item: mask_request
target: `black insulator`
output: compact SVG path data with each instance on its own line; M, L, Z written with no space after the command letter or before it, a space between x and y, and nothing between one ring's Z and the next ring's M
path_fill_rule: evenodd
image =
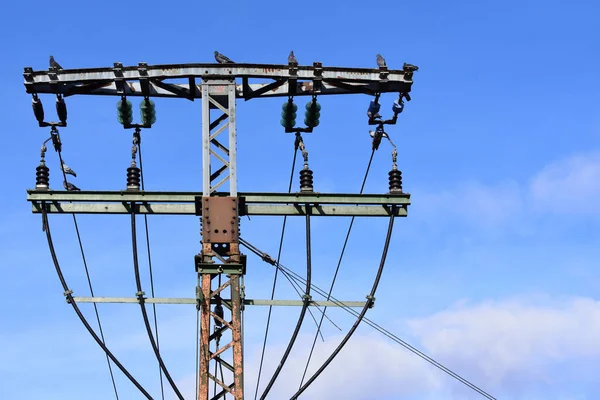
M400 170L396 169L392 169L389 173L389 184L390 192L402 192L402 173Z
M220 318L224 320L224 310L222 305L220 304L216 304L214 308L214 314L218 316ZM218 319L214 317L215 325L215 326L220 327L224 324Z
M49 168L43 163L41 163L36 169L36 189L48 189L49 187Z
M66 123L67 119L67 111L66 104L63 97L57 97L56 102L56 107L57 115L59 119L62 123Z
M310 169L306 168L307 169L302 169L300 172L300 189L301 191L312 192L313 190L313 173Z
M40 99L35 97L32 101L32 105L34 114L36 119L41 124L44 120L44 112L42 103Z
M130 190L139 190L140 188L140 170L137 166L132 166L127 169L127 189Z

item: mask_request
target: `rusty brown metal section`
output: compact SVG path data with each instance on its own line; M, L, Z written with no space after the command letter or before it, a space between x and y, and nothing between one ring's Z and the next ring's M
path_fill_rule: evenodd
M203 243L237 243L239 239L238 229L238 203L237 198L231 197L205 197L202 199L203 203Z
M234 400L243 400L243 358L242 345L241 322L241 300L240 293L239 274L231 277L232 320L233 329L232 329L234 378L235 389L234 396Z
M200 337L199 382L198 400L207 400L209 391L209 379L208 375L209 371L210 351L210 343L209 339L210 335L210 320L211 278L211 274L202 274L202 293L203 297L201 301L201 320Z
M198 400L208 400L214 381L236 400L243 400L243 369L241 319L242 300L240 290L240 276L235 274L229 275L223 284L213 290L211 281L219 275L212 273L201 274L202 283L201 316L199 387ZM207 196L202 198L202 251L201 256L203 268L213 268L220 265L224 267L231 263L236 264L240 263L238 197ZM231 293L231 319L218 317L210 308L211 299L220 298L222 293L229 285ZM224 382L211 373L215 363L222 363L233 366L233 384ZM211 353L211 344L220 340L223 335L227 330L231 331L232 340ZM211 335L211 318L220 323L221 327ZM222 397L215 393L214 398Z

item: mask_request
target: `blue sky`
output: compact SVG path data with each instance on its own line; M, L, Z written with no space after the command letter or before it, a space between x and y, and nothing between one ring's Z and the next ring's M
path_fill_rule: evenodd
M243 62L284 63L291 48L302 65L320 61L327 66L373 67L376 52L384 55L390 68L401 68L404 61L418 65L411 101L389 133L399 147L399 166L403 172L404 189L413 195L408 218L397 221L387 267L369 317L501 399L597 399L600 395L600 383L594 369L600 360L600 211L600 91L597 18L600 7L593 1L510 1L501 2L380 2L371 6L339 1L291 3L271 1L165 5L161 3L9 2L0 17L3 129L4 154L0 161L4 177L0 226L0 315L0 399L65 398L107 399L113 396L104 356L66 304L48 252L39 217L31 214L24 191L34 186L40 146L49 131L37 127L22 81L23 66L45 70L50 53L66 68L165 63L211 62L214 49ZM347 399L477 399L476 394L365 326L304 398L320 400L335 395ZM87 190L123 190L132 136L116 123L115 98L68 97L69 127L61 130L66 161L79 173L74 183ZM322 99L321 126L305 138L318 192L358 192L371 147L365 115L369 97L357 95ZM200 102L158 99L156 125L143 133L144 164L148 190L201 190ZM238 102L238 182L240 191L286 191L294 141L279 125L281 99ZM135 293L128 217L85 216L78 219L97 295L131 296ZM149 218L157 296L192 297L194 293L193 255L199 251L198 219L178 216ZM155 397L160 399L157 368L136 305L102 305L100 311L108 345ZM363 300L371 285L385 233L386 220L362 220L356 223L335 296L350 300ZM162 305L158 307L162 353L175 379L191 399L194 388L194 308ZM315 282L327 289L349 221L313 219ZM59 257L75 295L88 295L72 222L69 216L55 216L50 221ZM276 400L296 389L315 327L307 318L297 346L272 393ZM266 309L246 311L246 393L253 393ZM276 309L262 384L269 378L289 338L299 311ZM281 223L279 218L244 219L243 237L275 256ZM301 273L304 267L303 220L289 223L282 263ZM246 280L248 298L268 298L273 270L252 256ZM366 192L386 192L390 146L383 146L376 155ZM342 336L331 324L324 324L325 343L319 343L317 359L323 358ZM120 373L115 372L121 399L141 398ZM333 309L330 318L347 330L353 319ZM57 157L49 151L52 185L59 188ZM296 298L288 284L281 280L276 298ZM43 96L46 114L53 114L52 96ZM383 109L388 110L395 95L382 96ZM92 320L92 307L82 306Z

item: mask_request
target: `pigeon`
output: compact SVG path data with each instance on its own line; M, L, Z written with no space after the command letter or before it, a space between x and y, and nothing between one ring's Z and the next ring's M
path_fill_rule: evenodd
M381 54L377 54L376 56L377 64L379 68L386 67L386 62L382 55Z
M297 65L298 63L298 62L294 54L293 50L291 50L289 55L288 58L288 64L292 64Z
M64 172L66 174L71 175L75 177L77 176L75 172L67 165L62 160L61 168Z
M59 69L59 70L63 69L61 65L57 62L55 60L53 56L51 54L49 57L49 64L51 68Z
M414 71L418 71L419 67L415 65L407 63L404 63L403 65L403 69L405 70Z
M222 64L227 63L234 63L233 61L226 56L222 54L215 50L214 55L217 62Z
M80 189L78 187L71 183L67 181L64 181L63 184L64 188L68 191L80 191Z

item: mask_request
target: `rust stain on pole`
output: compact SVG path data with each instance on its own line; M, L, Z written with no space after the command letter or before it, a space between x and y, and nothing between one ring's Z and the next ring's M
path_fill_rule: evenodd
M240 296L239 275L231 276L232 319L232 334L233 344L234 378L235 389L234 396L234 400L243 400L243 358L241 334L241 301Z
M200 350L199 384L198 400L208 400L209 388L208 371L210 356L209 348L210 326L210 312L211 278L211 274L202 274L202 291L203 297L201 305L201 323L200 342L199 346Z

